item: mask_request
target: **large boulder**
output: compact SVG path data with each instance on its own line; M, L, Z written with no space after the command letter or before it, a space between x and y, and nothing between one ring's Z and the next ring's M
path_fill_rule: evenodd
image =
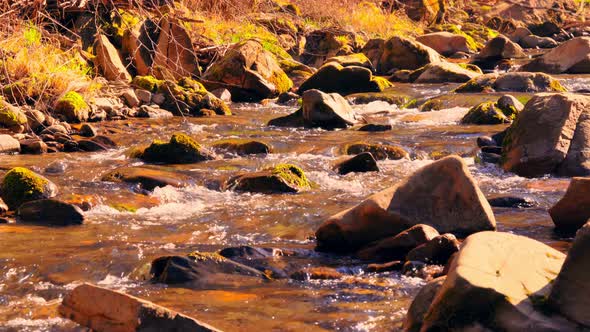
M494 38L487 42L483 49L475 56L478 61L489 60L498 60L503 59L522 58L526 56L521 47L517 44L513 42L508 38L502 35Z
M322 224L316 232L317 250L351 252L374 241L395 235L417 224L427 224L442 233L470 234L476 232L495 229L496 223L490 206L471 175L464 161L456 156L449 156L422 168L399 184L371 196L357 206L332 216Z
M0 196L11 210L15 210L24 203L31 201L55 197L57 193L57 186L46 178L34 172L22 167L15 167L6 173L0 184Z
M562 92L567 91L558 81L549 75L542 73L518 72L508 72L510 73L498 74L494 73L477 76L455 89L455 92L461 93L478 92L528 92L532 93L543 92Z
M590 257L588 254L590 251L590 223L587 223L578 231L559 274L553 282L548 301L550 307L557 311L572 321L582 325L586 330L590 328L590 313L587 308L590 306L590 285L588 285L588 278L590 275Z
M586 151L589 134L590 118L588 111L590 106L590 97L568 93L555 94L545 93L536 95L529 101L508 130L503 142L503 151L502 166L505 170L510 171L522 176L535 177L553 173L569 176L590 175L590 165Z
M424 316L427 312L434 299L444 283L446 276L442 276L428 282L426 285L421 288L414 298L409 308L404 321L403 326L404 331L411 332L419 332L424 320Z
M273 167L267 168L257 172L238 175L229 179L225 185L225 189L243 192L249 192L270 194L275 193L296 193L311 188L311 184L305 175L304 171L300 168L291 164L280 164Z
M53 199L43 199L26 202L22 204L18 209L17 214L19 222L28 223L32 223L44 225L60 226L79 225L83 223L84 219L84 215L82 211L78 206Z
M203 147L190 137L184 134L177 133L172 135L169 142L167 142L156 140L140 154L140 158L148 162L152 162L174 164L179 164L192 163L215 159L214 153Z
M462 52L469 53L470 51L466 37L462 35L452 33L450 32L443 31L439 32L435 32L416 37L416 41L417 41L433 49L439 53L445 56L449 56L454 54L458 52Z
M289 91L293 85L293 83L281 68L277 60L273 54L266 50L260 42L255 40L247 40L231 47L222 58L214 62L204 74L204 78L207 82L208 88L212 90L222 87L230 90L234 101L259 101L263 99L272 98L276 97L280 94Z
M457 64L444 62L438 62L429 64L421 68L416 70L410 74L410 80L416 83L445 83L449 82L454 83L464 83L470 81L470 80L482 75L482 72L465 68Z
M130 27L124 32L122 40L122 53L124 57L131 65L137 75L145 76L150 74L156 53L156 46L159 39L159 28L156 22L150 19L146 19L141 24L137 24L132 27Z
M564 232L575 232L587 222L590 218L590 178L576 177L571 179L571 181L564 197L553 206L549 211L549 213L557 229Z
M575 325L558 316L545 316L543 308L550 290L551 281L556 278L565 258L564 254L542 243L526 237L506 233L482 232L469 236L464 242L462 248L452 261L446 279L436 295L425 317L420 331L467 330L475 327L479 330L510 331L575 331Z
M565 73L590 73L590 37L578 37L565 42L542 56L521 67L520 71L555 73L553 74Z
M420 43L403 37L395 36L385 42L378 66L378 73L383 74L387 74L396 69L401 69L414 70L422 67L430 63L441 61L441 57L435 50Z
M299 95L308 90L315 89L328 93L338 93L342 95L346 95L363 92L381 92L392 85L387 79L380 77L373 76L371 70L360 66L349 66L345 67L336 62L332 62L323 66L314 74L302 83L298 91Z
M358 118L347 100L340 95L335 93L328 94L315 89L304 92L302 98L302 112L303 118L308 125L312 127L335 128L343 128L358 123Z
M152 67L155 76L161 79L173 79L177 80L184 77L191 77L194 75L200 75L200 69L197 57L189 35L185 28L177 20L171 19L165 15L161 20L159 26L159 34Z
M122 81L127 82L131 81L131 77L123 63L117 50L105 35L99 34L94 44L95 60L94 59L95 64L105 78L111 81Z
M125 331L195 331L206 332L218 330L193 318L189 317L147 301L116 291L88 284L81 284L67 294L59 307L59 314L62 316L98 332Z

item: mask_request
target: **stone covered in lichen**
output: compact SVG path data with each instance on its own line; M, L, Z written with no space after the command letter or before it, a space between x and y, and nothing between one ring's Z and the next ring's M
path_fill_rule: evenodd
M71 122L77 122L75 123L86 121L88 118L90 109L88 105L80 94L74 91L70 91L57 100L54 110L56 115L64 117L66 121Z
M239 175L230 179L226 184L226 189L245 192L266 193L296 193L311 188L311 184L305 175L303 170L297 166L290 164L281 164L256 172L248 174Z
M162 80L156 79L155 77L151 76L135 76L132 81L132 85L136 86L137 87L154 93L158 91L159 87L165 82Z
M172 136L169 142L165 142L156 140L140 154L140 158L148 162L152 162L172 164L178 164L193 163L202 161L215 159L215 155L211 152L204 148L190 137L184 134L179 133L172 135Z
M494 73L481 75L472 79L455 89L455 92L461 93L480 92L500 92L504 91L537 93L538 92L566 92L567 90L560 83L560 82L551 76L543 73L517 72L508 72L510 73L498 74Z
M470 109L466 115L462 118L461 123L465 124L488 125L507 123L511 123L510 113L508 116L497 106L495 102L484 102Z
M57 193L57 187L50 181L44 177L34 172L22 167L15 167L6 173L0 185L0 193L2 198L11 210L15 210L23 203L30 201L54 197Z
M15 128L27 124L27 118L24 112L5 101L1 96L0 98L0 126L10 128Z
M344 152L349 155L356 155L367 152L371 153L377 160L383 160L387 159L396 160L407 158L409 158L409 153L401 147L389 145L381 144L372 144L366 143L359 142L355 143L349 144L344 147Z

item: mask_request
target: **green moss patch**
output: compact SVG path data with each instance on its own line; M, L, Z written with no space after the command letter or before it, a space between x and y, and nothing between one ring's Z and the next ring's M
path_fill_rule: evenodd
M279 177L285 182L290 185L302 189L307 188L311 188L311 185L304 172L301 168L292 164L280 164L275 166L271 170L272 174Z
M53 197L56 193L56 188L50 181L34 172L22 167L15 167L8 172L4 177L0 187L0 192L4 201L10 209L15 210L22 204L29 201Z
M176 164L192 163L197 162L214 159L214 155L204 149L195 141L190 137L184 134L179 133L172 135L172 136L169 142L165 142L156 140L148 147L145 149L140 158L149 162L156 162Z

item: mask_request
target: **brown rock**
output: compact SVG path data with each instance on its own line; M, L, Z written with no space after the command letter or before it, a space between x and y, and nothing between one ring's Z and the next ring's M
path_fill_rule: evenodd
M561 231L571 232L577 230L581 227L584 226L590 217L590 178L577 177L572 179L566 192L563 198L548 211L557 229Z
M414 298L408 310L403 326L404 331L411 332L419 332L423 322L425 314L426 314L436 295L441 288L447 276L442 276L428 282L426 285L421 288Z
M95 64L99 69L104 77L108 80L113 81L121 81L130 82L132 78L123 64L116 48L111 43L106 36L102 35L97 36L94 46L95 56L96 54Z
M373 272L378 273L392 271L399 271L403 268L404 262L400 261L393 261L391 262L379 264L376 263L372 264L368 264L367 268L367 272Z
M200 70L195 52L192 45L192 42L188 33L182 25L177 21L164 16L160 23L160 28L155 57L153 61L153 70L156 77L162 79L168 79L172 78L177 80L184 77L191 77L194 75L200 75Z
M440 55L435 50L420 43L403 37L395 36L388 40L384 45L383 52L379 61L379 65L378 72L382 74L387 74L394 69L405 69L414 70L430 63L441 61Z
M565 42L542 56L521 67L520 71L529 71L534 72L536 71L550 73L590 73L590 37L578 37Z
M501 59L522 58L526 56L521 47L506 37L502 35L494 38L487 42L484 48L477 54L476 58L481 60L486 59Z
M334 268L324 267L308 267L295 272L291 274L291 278L297 280L303 281L308 280L323 280L340 279L343 275Z
M453 234L444 234L434 238L428 242L416 247L409 252L405 260L414 261L422 261L431 264L442 265L446 264L450 257L455 253L459 251L460 243Z
M439 53L445 56L449 56L455 53L460 52L465 52L469 54L470 50L468 46L466 37L456 34L444 31L442 32L435 32L416 37L416 41L417 41L433 49Z
M400 233L393 237L385 238L373 243L359 251L357 254L358 257L365 260L375 260L384 261L404 258L411 250L423 244L427 243L439 235L439 233L433 227L426 225L416 225Z
M556 309L567 318L582 325L586 328L590 328L590 312L588 309L590 305L590 286L588 283L588 277L590 274L590 257L588 254L590 251L590 223L587 223L578 231L559 274L555 280L549 296L549 303L552 308Z
M60 315L98 332L118 332L151 331L220 331L213 327L192 318L155 304L120 292L88 284L84 284L77 287L66 296L59 308Z
M490 207L462 159L456 156L449 156L422 168L399 184L373 195L357 206L332 216L320 226L316 233L318 250L351 252L371 242L395 235L406 229L418 224L430 225L440 232L469 234L480 231L495 229L495 219Z

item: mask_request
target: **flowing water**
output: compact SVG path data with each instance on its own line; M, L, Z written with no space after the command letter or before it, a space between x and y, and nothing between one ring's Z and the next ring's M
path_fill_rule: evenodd
M435 158L452 153L464 156L485 195L507 194L532 199L538 206L527 209L494 208L499 230L533 237L563 251L567 250L569 240L556 237L547 209L563 196L569 180L556 178L526 179L504 172L495 165L474 163L477 136L498 132L506 126L464 126L457 123L468 109L459 107L421 114L416 110L401 110L382 101L354 107L373 122L393 124L393 131L374 133L345 130L335 131L273 128L264 126L268 120L295 111L294 107L247 105L233 105L235 116L160 120L137 119L95 124L99 131L115 140L121 146L118 150L96 153L61 153L38 156L22 155L0 156L0 175L13 166L25 166L45 175L60 187L59 199L85 201L92 203L83 226L55 228L17 224L0 224L0 331L75 331L83 328L58 316L56 308L66 292L82 282L90 282L110 288L122 290L193 316L227 331L387 331L399 329L411 299L424 283L421 279L402 276L397 272L362 273L362 263L351 259L314 253L313 233L326 217L356 204L369 195L394 184ZM252 281L215 280L200 288L172 287L145 281L146 265L156 257L174 254L182 255L195 250L209 251L244 244L294 250L307 253L295 262L301 266L332 266L347 275L337 281L296 281L292 280ZM100 182L103 173L121 166L143 164L138 160L125 157L131 147L149 144L154 138L166 139L174 132L186 132L205 145L224 138L250 138L270 143L274 152L266 156L239 157L227 155L221 160L178 166L154 166L190 175L195 183L185 188L164 187L147 194L130 185ZM239 172L249 171L287 161L301 166L317 187L304 193L277 195L243 194L219 191L221 181ZM333 164L342 158L342 145L355 141L396 144L411 152L412 160L379 161L380 172L339 175L332 170ZM435 95L445 93L450 87L406 86L414 95ZM588 80L567 78L567 84L588 87Z

